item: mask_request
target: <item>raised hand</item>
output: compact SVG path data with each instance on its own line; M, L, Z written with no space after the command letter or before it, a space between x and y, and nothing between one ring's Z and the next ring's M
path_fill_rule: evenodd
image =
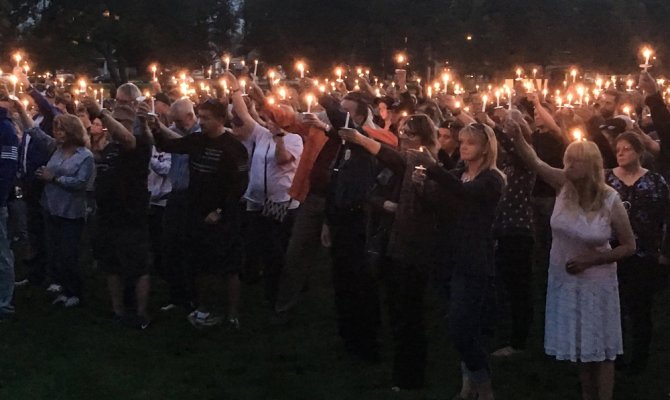
M640 89L648 95L653 95L659 91L658 85L655 79L646 71L642 71L639 80L638 85Z

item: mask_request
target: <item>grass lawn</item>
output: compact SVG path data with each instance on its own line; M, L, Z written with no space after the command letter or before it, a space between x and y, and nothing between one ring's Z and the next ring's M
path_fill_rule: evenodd
M426 306L430 342L429 349L428 387L425 391L396 393L390 391L391 340L386 319L382 333L384 363L374 366L359 362L345 353L336 334L333 298L328 264L324 263L315 268L309 291L291 324L279 327L269 325L270 310L263 300L262 285L244 286L240 332L231 332L226 329L196 330L186 321L183 309L162 313L157 309L166 299L165 285L156 280L152 301L154 322L147 331L134 331L111 322L105 286L101 274L88 268L83 307L68 310L50 305L51 299L44 290L33 287L16 288L17 318L0 324L0 399L25 400L134 399L324 399L451 399L459 387L458 360L446 336L446 322L440 316L444 308L437 295L431 294ZM529 351L516 358L494 362L494 385L499 399L579 399L576 371L572 364L555 362L542 353L542 338L545 277L537 277L536 315ZM657 301L655 335L650 368L636 379L617 375L616 399L667 399L670 391L670 318L667 313L670 297L666 292Z

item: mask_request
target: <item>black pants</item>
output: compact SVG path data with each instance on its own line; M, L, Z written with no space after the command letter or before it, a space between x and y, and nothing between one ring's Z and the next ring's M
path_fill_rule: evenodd
M643 367L649 356L653 328L652 315L653 300L659 276L657 262L652 258L645 258L633 256L618 262L618 275L622 313L622 327L624 331L624 341L630 336L631 343L623 342L626 348L630 349L632 354L631 363L638 364Z
M371 269L367 267L365 249L366 229L366 217L364 211L341 212L330 216L332 267L332 273L339 334L348 350L363 357L376 357L378 350L377 338L380 322L380 309L377 280Z
M47 214L45 215L49 263L50 269L54 272L55 278L63 287L63 294L68 297L74 296L82 298L82 274L79 265L79 245L85 224L83 218L75 219L63 218Z
M188 260L188 204L186 191L173 191L170 195L163 214L163 254L160 269L156 271L169 285L170 304L185 305L195 297L194 290L194 284Z
M455 273L451 278L450 284L449 325L450 337L461 357L462 363L462 372L475 383L482 383L490 380L491 370L488 358L488 353L484 347L483 340L483 334L488 322L488 313L492 294L495 290L494 278L485 276L470 276L460 273Z
M152 271L157 272L163 270L162 263L163 247L162 243L163 237L163 220L165 207L151 204L149 215L149 230L152 258Z
M260 275L258 268L261 263L265 285L265 295L270 304L274 304L276 300L279 286L279 282L285 262L285 256L295 216L296 210L289 210L282 223L261 214L261 211L246 211L245 253L245 265L244 276Z
M53 280L53 271L48 271L47 260L47 253L45 235L45 227L44 212L42 207L39 203L39 198L37 193L24 193L27 209L27 228L31 254L31 258L24 261L28 268L28 279L31 284L40 285L46 280L44 279ZM39 196L42 196L40 190ZM58 282L49 282L53 284Z
M504 236L499 238L496 254L496 265L499 276L505 290L500 292L502 298L500 304L509 303L511 323L510 345L516 349L525 349L533 314L532 289L532 263L534 242L532 236L517 235L519 236Z
M387 300L389 308L390 320L394 341L394 357L392 378L394 385L404 389L418 389L424 386L427 350L427 340L424 323L424 302L427 279L427 268L395 260L385 259L383 271L387 288Z

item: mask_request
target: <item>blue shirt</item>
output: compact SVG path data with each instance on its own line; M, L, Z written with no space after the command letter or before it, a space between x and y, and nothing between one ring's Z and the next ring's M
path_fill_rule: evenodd
M189 156L185 154L172 154L171 165L168 175L168 177L172 185L172 191L183 191L188 189L189 183ZM182 136L185 136L189 134L201 134L201 128L198 123L194 125L189 132L183 132L177 128L173 123L169 129Z
M94 161L92 152L84 147L78 147L72 155L66 158L62 150L58 148L47 163L46 168L55 175L54 181L46 183L42 199L42 205L48 213L54 216L71 219L85 218L86 212L86 187L94 169Z

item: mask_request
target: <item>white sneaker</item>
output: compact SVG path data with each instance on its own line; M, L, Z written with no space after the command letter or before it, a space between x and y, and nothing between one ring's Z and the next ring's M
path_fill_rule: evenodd
M62 286L54 283L55 284L51 284L47 289L46 288L47 292L58 293L62 291Z
M65 304L68 300L68 298L67 297L63 295L59 295L52 303L54 305L56 305L60 303L64 303Z
M25 286L29 284L29 280L27 279L23 279L23 280L15 282L15 287L20 287Z
M187 318L191 324L195 327L210 327L221 324L222 320L221 318L214 315L210 313L203 313L196 310L189 314Z
M67 298L67 299L64 303L64 307L67 308L74 307L80 304L80 300L78 297L74 296L72 297Z

